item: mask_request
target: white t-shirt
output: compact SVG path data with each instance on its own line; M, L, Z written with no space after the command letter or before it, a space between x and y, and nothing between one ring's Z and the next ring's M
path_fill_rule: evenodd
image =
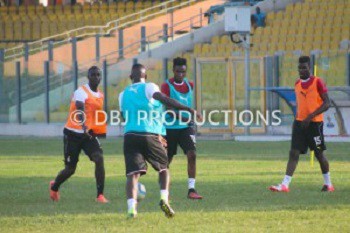
M153 83L146 83L146 87L145 91L147 99L150 100L153 98L153 94L157 92L160 92L160 90L159 86ZM119 101L120 111L122 111L122 103L124 91L119 94ZM132 84L132 86L140 84L141 82L137 83Z
M73 101L79 101L85 103L85 101L88 97L87 93L86 93L82 87L79 87L74 93L73 97ZM93 96L98 98L102 95L101 94L99 91L95 92L91 90L89 85L87 84L84 85Z

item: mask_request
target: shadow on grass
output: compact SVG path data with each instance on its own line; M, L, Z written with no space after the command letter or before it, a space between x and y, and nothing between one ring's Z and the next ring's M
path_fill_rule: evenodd
M266 211L322 209L340 207L344 205L350 205L350 186L338 186L336 193L320 193L320 183L309 182L305 179L303 183L294 183L290 193L272 193L267 189L272 180L260 181L250 181L242 182L231 180L227 180L215 182L202 182L197 185L198 191L204 196L204 200L187 200L186 180L171 182L171 203L176 212L244 211ZM111 200L109 204L99 204L94 201L95 195L95 183L94 178L86 178L74 177L63 185L61 189L61 200L55 204L49 199L48 190L48 183L50 179L45 177L38 177L24 178L2 178L0 182L1 190L0 189L1 202L0 215L10 217L33 216L39 215L44 216L72 214L85 214L126 213L125 178L119 179L109 177L106 181L105 195ZM145 177L141 181L147 188L147 198L140 203L138 209L140 213L153 212L159 212L159 191L155 176Z
M226 160L254 160L283 161L287 161L290 147L290 142L247 142L225 141L199 141L197 144L198 156L199 158L208 159L212 158ZM28 156L39 156L39 155L63 157L63 147L62 138L18 138L8 138L4 139L0 139L0 156L9 156L13 155ZM348 147L347 143L327 143L328 150L326 153L331 161L349 161ZM105 156L122 156L123 152L123 142L122 138L116 138L112 139L102 140L101 141ZM182 150L178 147L178 156L182 156Z

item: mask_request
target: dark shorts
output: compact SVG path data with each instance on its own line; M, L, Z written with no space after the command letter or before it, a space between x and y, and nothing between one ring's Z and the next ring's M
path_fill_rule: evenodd
M85 135L83 134L74 132L65 128L63 132L64 134L63 140L64 142L64 161L66 165L76 166L79 160L79 155L81 151L82 149L89 158L91 160L93 160L93 156L97 156L103 154L103 149L102 151L101 145L97 137L92 137L91 139Z
M316 152L320 152L326 150L326 147L324 139L323 130L323 122L310 122L309 127L307 128L302 128L301 126L301 122L299 121L294 121L293 125L292 136L292 140L291 149L298 150L299 150L301 154L303 154L307 153L308 148L310 148L310 150L314 150Z
M146 161L151 164L154 169L159 172L167 169L168 160L166 150L163 146L159 140L158 135L153 134L141 133L128 133L124 135L124 154L126 170L126 175L130 175L135 173L139 173L142 175L146 174L147 170L147 165Z
M193 127L187 127L189 128L179 129L168 129L166 130L167 136L166 136L168 148L167 149L169 160L170 162L172 158L172 157L177 154L177 147L179 144L185 154L189 151L193 150L194 151L196 150L196 146L195 131Z

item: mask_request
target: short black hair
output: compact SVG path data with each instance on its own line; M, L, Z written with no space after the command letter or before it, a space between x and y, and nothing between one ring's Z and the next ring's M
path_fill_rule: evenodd
M310 65L310 57L308 56L300 56L299 59L299 63L308 63L309 67Z
M177 57L174 59L173 60L173 67L178 66L183 66L183 65L187 66L187 60L185 58Z
M133 64L132 69L133 70L138 69L145 68L144 65L143 65L139 63L135 63L137 64Z
M100 68L97 66L91 66L88 70L88 76L90 76L90 73L94 70L96 69L100 71Z

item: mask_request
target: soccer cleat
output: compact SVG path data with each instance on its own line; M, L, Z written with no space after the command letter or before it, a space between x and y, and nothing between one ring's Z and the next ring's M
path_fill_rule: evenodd
M203 199L203 196L199 195L196 191L195 189L189 189L188 194L187 198L188 197L190 199L199 199L197 200Z
M97 199L96 197L96 202L101 203L108 203L109 201L105 198L103 194L99 194L101 195L98 195Z
M53 186L54 182L53 179L51 182L50 180L49 187L50 197L52 200L57 202L58 200L59 202L60 196L59 191L54 191L50 188Z
M133 208L133 209L128 210L127 217L127 219L132 219L137 217L137 213L136 209Z
M334 186L332 185L323 185L322 189L320 190L323 192L334 192L335 190Z
M270 186L269 189L270 190L274 192L288 192L290 191L288 187L288 186L281 184L274 186Z
M172 209L170 205L163 200L160 200L160 204L159 204L161 209L165 214L166 217L170 218L174 217L175 213L173 209Z

